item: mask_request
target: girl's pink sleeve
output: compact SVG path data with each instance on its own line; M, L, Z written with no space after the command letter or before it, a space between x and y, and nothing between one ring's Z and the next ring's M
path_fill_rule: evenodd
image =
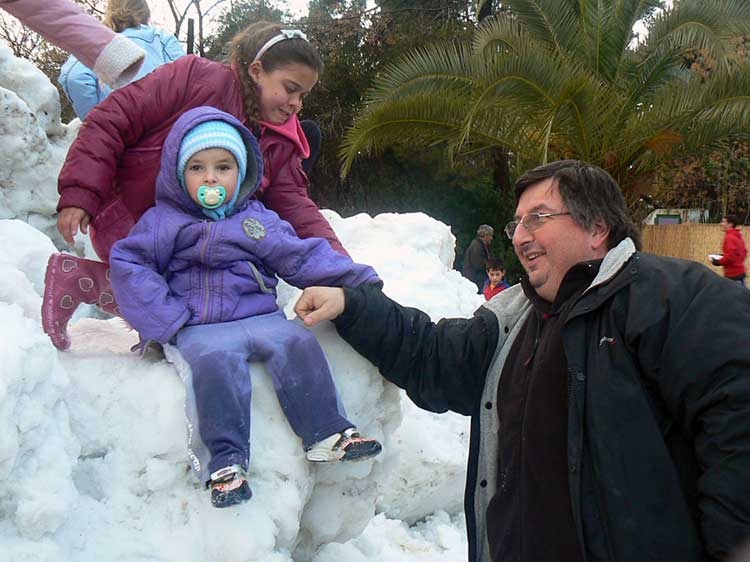
M86 66L93 69L99 78L113 88L119 87L131 81L137 73L145 57L145 52L126 37L115 33L70 0L0 0L0 7L18 19L25 25L41 35L47 40L75 56Z

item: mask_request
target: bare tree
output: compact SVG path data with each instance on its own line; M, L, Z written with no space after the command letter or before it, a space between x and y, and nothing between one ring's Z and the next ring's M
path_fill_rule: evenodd
M33 55L38 48L44 41L42 37L28 28L20 24L17 19L4 12L0 12L0 39L6 43L16 57L33 60Z
M179 38L182 27L188 16L192 8L196 15L198 31L198 35L197 42L198 52L201 56L205 56L204 23L217 7L226 2L226 0L211 0L207 2L200 0L167 0L175 24L174 33ZM187 49L190 50L189 44Z

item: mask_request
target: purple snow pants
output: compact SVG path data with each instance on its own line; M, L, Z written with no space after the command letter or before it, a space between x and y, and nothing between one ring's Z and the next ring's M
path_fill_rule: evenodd
M204 485L208 484L210 474L229 465L238 464L247 470L250 450L249 441L252 385L248 362L263 362L272 379L280 405L292 428L306 447L333 434L354 426L346 417L324 354L314 335L302 326L288 320L281 311L230 322L184 327L176 336L176 346L191 369L184 379L186 390L186 414L188 422L189 454L191 465Z

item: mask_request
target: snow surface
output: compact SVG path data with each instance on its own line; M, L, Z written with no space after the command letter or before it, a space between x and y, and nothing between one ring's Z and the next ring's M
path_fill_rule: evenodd
M383 440L384 452L374 460L351 464L313 465L305 460L301 445L284 417L262 365L251 363L248 374L253 380L250 481L255 496L249 503L217 511L188 470L180 361L130 353L137 336L122 320L91 317L93 309L84 306L71 323L72 350L60 354L41 331L39 312L47 257L63 245L54 227L56 177L77 126L60 124L58 95L44 75L0 44L0 238L4 250L0 257L0 562L304 562L444 562L466 560L466 544L462 506L469 423L463 416L422 412L343 341L329 322L313 329L326 353L348 414L362 432ZM470 283L451 268L455 240L447 226L422 214L341 217L325 210L327 218L355 260L373 265L385 282L385 293L403 304L420 308L436 319L447 316L470 316L483 301ZM290 319L299 290L281 283L278 302ZM90 244L82 238L74 250L90 254Z

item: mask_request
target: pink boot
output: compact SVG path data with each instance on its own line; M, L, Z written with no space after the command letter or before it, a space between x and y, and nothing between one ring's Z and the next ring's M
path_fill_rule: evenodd
M54 346L61 350L67 350L71 344L67 329L68 322L80 303L95 304L103 311L116 316L121 316L114 298L109 278L109 267L105 263L79 258L69 254L57 253L49 257L45 278L45 287L42 308L42 324L45 333L49 335Z

